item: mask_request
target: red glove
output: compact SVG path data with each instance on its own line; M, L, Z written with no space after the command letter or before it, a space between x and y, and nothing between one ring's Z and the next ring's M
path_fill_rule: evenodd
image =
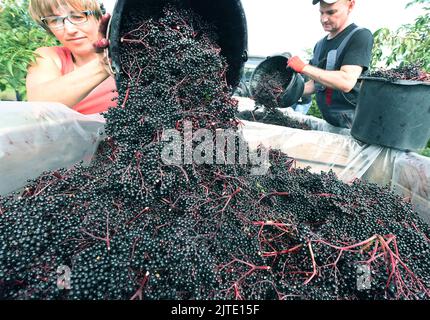
M304 68L307 64L304 63L298 56L294 56L288 60L288 67L292 68L295 71L299 73L303 73L302 72Z

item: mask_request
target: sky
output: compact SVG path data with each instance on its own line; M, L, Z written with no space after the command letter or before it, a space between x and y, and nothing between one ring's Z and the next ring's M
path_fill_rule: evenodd
M312 0L241 0L244 8L248 26L248 45L250 55L259 55L266 56L287 51L295 55L305 56L305 50L313 48L316 42L325 35L319 20L319 5L312 6ZM360 26L368 28L373 32L382 27L387 27L393 30L405 23L413 23L415 18L423 12L421 8L415 6L405 9L406 4L411 0L356 0L356 7L352 14L352 21ZM106 9L111 12L116 0L104 0Z

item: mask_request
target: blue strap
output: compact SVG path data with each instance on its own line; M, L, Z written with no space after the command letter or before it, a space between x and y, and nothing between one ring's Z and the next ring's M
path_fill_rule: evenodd
M322 51L323 41L324 43L325 38L324 38L320 40L316 45L314 56L311 62L313 65L318 66L318 64Z
M337 49L329 51L328 54L327 59L326 70L336 70L338 60L342 53L352 37L356 32L363 29L364 28L357 27L352 31L351 31L349 35L344 39Z

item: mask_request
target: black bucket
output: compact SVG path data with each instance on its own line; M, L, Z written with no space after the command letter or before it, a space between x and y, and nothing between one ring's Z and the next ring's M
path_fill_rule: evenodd
M406 81L402 80L393 82L380 78L363 77L355 117L351 132L352 136L357 139L368 144L374 144L404 150L413 151L417 151L425 147L430 138L430 83L414 81Z
M268 57L257 66L252 75L250 81L250 90L252 95L255 95L258 83L268 75L280 72L285 82L282 84L283 92L280 97L279 104L280 108L285 108L290 107L297 103L303 94L304 88L304 81L303 77L292 69L287 67L288 60L291 58L291 54L287 53Z
M108 37L110 42L109 55L112 61L112 68L118 77L121 66L119 56L119 48L122 26L122 18L129 13L136 13L144 19L151 18L155 18L161 15L163 7L171 3L180 3L183 8L191 9L202 17L203 20L214 25L219 36L219 42L218 44L221 48L221 54L226 58L228 66L227 77L227 83L234 88L238 85L243 71L244 64L247 60L247 26L245 14L240 0L220 0L216 1L212 0L117 0L115 7L113 11L108 32Z

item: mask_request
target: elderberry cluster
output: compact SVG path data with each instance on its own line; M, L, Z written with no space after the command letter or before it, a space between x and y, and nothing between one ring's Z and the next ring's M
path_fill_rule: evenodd
M276 71L261 75L254 81L257 81L253 95L253 99L255 100L257 104L262 105L271 110L275 110L277 108L281 106L281 97L288 85L292 79L292 74L285 72Z
M383 69L373 71L368 74L371 77L377 77L381 78L386 79L393 82L400 80L410 80L417 81L430 82L430 74L423 71L423 67L421 63L411 63L409 64L403 64L398 67L391 69L387 70Z
M265 109L262 111L258 110L252 111L242 111L236 115L239 119L253 122L257 122L287 127L295 129L308 130L312 129L306 124L290 117L278 110Z

